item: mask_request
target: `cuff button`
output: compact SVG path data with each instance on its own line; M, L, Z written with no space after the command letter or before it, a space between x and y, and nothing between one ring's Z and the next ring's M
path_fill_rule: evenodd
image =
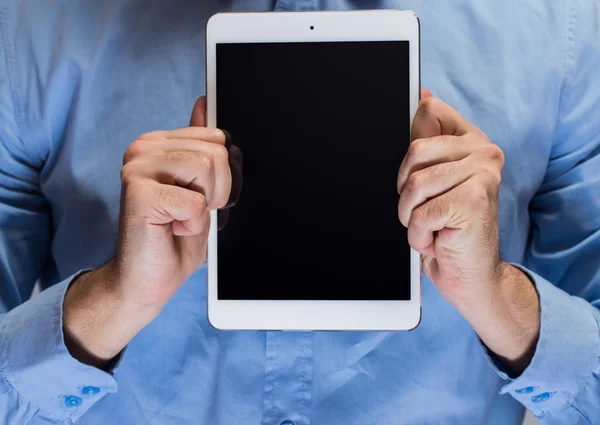
M92 386L86 386L81 389L81 393L84 395L89 396L97 395L101 391L100 388Z
M520 394L528 394L533 392L536 388L537 387L529 386L527 387L515 390L515 393Z
M66 397L65 398L64 402L66 407L76 407L81 405L82 403L82 399L76 396L70 395Z
M532 402L536 403L540 403L545 401L551 398L552 394L548 392L544 392L531 398Z

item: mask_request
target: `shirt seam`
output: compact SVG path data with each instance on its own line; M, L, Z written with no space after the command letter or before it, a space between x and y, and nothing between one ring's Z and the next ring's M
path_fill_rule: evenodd
M16 395L19 398L29 405L34 407L35 411L34 414L28 424L31 424L41 411L41 409L34 403L17 390L7 378L5 374L3 369L0 369L0 377ZM68 420L70 424L71 422L69 417L62 418L52 415L46 417L50 419L56 419L63 423Z
M566 23L563 54L564 60L562 69L563 75L562 81L560 85L558 104L556 115L556 119L551 134L553 145L557 142L557 133L560 120L564 116L567 100L570 94L569 90L571 85L575 66L575 56L574 52L576 19L577 19L574 3L575 0L566 0L565 5L568 10ZM548 153L547 161L549 164L552 154L552 148ZM547 183L545 174L542 183Z
M576 382L575 388L579 388L579 391L574 394L573 396L566 400L567 405L574 410L590 425L591 425L591 422L586 415L583 414L575 405L575 401L576 397L585 392L590 382L584 378L589 375L592 371L595 363L600 359L600 354L599 356L597 352L596 355L592 357L588 365L585 370L585 372L580 375ZM594 320L596 324L597 328L597 332L600 332L600 322L594 314ZM597 308L592 306L595 310Z
M5 59L7 71L7 76L11 94L11 100L14 112L18 132L25 138L29 146L33 146L32 140L25 124L25 109L23 100L18 90L21 83L20 76L17 71L17 67L16 50L14 45L14 41L8 29L8 12L6 8L0 8L0 35L2 39L5 55Z
M0 367L0 378L4 379L13 391L26 402L32 406L38 411L51 419L56 419L70 424L76 421L76 418L82 415L95 405L99 399L93 400L88 404L77 408L62 415L57 415L53 413L51 402L41 403L23 395L9 380L7 372L12 371L10 366ZM61 350L63 334L62 329L62 307L68 286L86 270L79 272L75 275L59 297L52 304L52 312L50 316L53 326L53 331L55 335L54 342L51 353L54 358L64 357L64 355L70 356L70 354ZM74 372L84 372L88 370L88 366L74 359L68 363ZM0 321L0 335L3 330L8 328L8 324L11 317L8 313L4 320ZM106 373L104 370L100 373ZM112 379L115 379L113 375Z
M591 421L577 408L574 405L567 401L567 406L572 409L580 416L582 420L584 420L586 425L592 425Z
M306 398L307 384L306 378L307 368L307 358L308 354L307 352L308 340L308 336L306 332L303 336L301 345L302 357L301 389L300 417L305 421L306 425L309 425L308 416L306 412L307 402Z
M575 68L574 48L575 40L576 13L574 3L575 0L567 0L566 4L568 11L568 17L566 22L565 41L563 53L564 54L563 73L564 77L560 88L559 99L557 111L557 115L552 134L553 135L552 139L556 142L556 135L559 121L564 116L566 103L570 93L570 86L573 78L572 73Z
M577 20L577 16L575 4L574 4L576 0L569 0L569 8L567 26L567 31L565 43L564 81L561 91L561 96L559 101L558 118L564 115L565 111L565 105L570 95L570 87L572 83L574 70L575 70L575 55L574 51L575 41L575 32Z

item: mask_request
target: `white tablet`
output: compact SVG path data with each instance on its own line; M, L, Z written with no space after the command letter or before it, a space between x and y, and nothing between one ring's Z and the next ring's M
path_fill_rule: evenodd
M287 330L410 330L418 325L421 315L420 256L409 247L406 230L398 219L397 173L410 142L411 124L419 103L419 21L411 11L381 11L243 13L214 15L207 24L207 125L227 130L231 135L230 159L235 186L229 208L212 213L208 257L208 314L211 324L218 329Z

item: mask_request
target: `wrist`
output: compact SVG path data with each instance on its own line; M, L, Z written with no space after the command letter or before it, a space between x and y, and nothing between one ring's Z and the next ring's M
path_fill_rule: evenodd
M63 306L63 328L66 345L72 356L85 363L101 368L122 351L125 347L138 332L155 318L158 312L153 309L144 308L126 301L120 294L119 288L122 283L114 263L110 262L102 268L83 274L73 281L66 293Z
M470 314L465 315L485 345L499 357L508 368L517 373L521 373L527 366L533 356L539 336L540 324L540 313L539 298L533 282L524 272L506 263L500 263L491 284L486 285L489 289L489 293L484 299L479 301L479 307L470 307Z

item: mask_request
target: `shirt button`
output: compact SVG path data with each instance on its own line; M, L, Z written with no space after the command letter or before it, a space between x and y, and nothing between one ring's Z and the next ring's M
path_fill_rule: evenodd
M285 420L279 425L294 425L294 422L290 420Z
M98 394L101 391L100 388L92 386L86 386L81 389L81 392L83 395L90 396Z
M528 387L527 387L515 390L516 393L519 394L527 394L532 393L535 389L535 387L530 386Z
M81 405L82 403L82 399L76 396L70 395L65 398L64 402L67 407L76 407Z
M543 402L547 400L551 397L551 393L545 392L538 395L532 397L531 400L535 403L539 403Z

